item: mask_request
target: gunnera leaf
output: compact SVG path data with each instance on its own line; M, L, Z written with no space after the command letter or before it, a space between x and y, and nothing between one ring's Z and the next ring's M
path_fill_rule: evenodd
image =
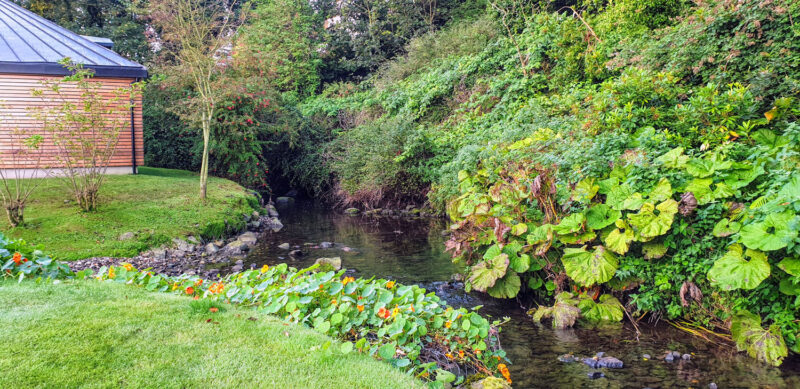
M566 234L575 233L582 230L583 225L585 218L582 213L575 213L568 216L561 220L559 224L553 227L554 231L559 234Z
M664 234L669 231L675 215L678 211L678 203L674 200L668 199L655 206L651 203L645 203L639 212L628 217L630 225L636 229L640 236L646 239L653 238Z
M662 178L650 192L648 196L649 201L655 202L659 202L667 199L671 197L673 192L671 185L668 179Z
M767 330L760 327L751 327L745 330L742 336L744 337L746 346L745 349L750 356L756 359L774 366L780 366L784 358L788 356L788 350L782 335L779 325L773 325Z
M772 251L781 249L787 246L793 240L797 237L798 231L790 227L790 224L796 216L792 211L787 211L782 213L767 215L764 221L745 225L740 232L742 243L749 248L767 251Z
M584 232L578 232L569 234L559 235L558 240L565 244L585 244L595 239L597 234L591 229Z
M791 258L787 257L777 264L780 269L789 274L796 277L800 275L800 258Z
M781 280L779 284L779 291L784 294L792 296L796 296L800 295L800 279L796 284L792 278L786 278Z
M764 280L770 275L770 265L765 254L759 251L748 249L743 253L742 246L735 244L729 248L728 252L716 261L708 273L708 278L712 285L726 290L741 289L754 289Z
M783 202L792 202L800 200L800 174L795 174L788 183L784 185L781 189L778 194L782 198Z
M490 287L494 286L497 280L505 275L509 264L509 259L507 254L502 253L489 260L485 260L472 267L471 271L471 275L469 279L470 283L474 289L484 292Z
M597 204L586 211L586 223L587 227L597 230L604 228L612 224L619 219L622 215L620 211L612 209L612 208L605 204Z
M649 260L662 258L666 253L669 249L661 242L648 242L643 245L642 249L644 257Z
M628 224L621 220L617 220L615 224L617 228L613 230L604 237L604 242L609 250L621 255L625 254L629 249L630 243L634 240L635 236L633 231Z
M595 196L599 189L599 186L595 184L595 178L585 178L576 184L574 189L572 191L572 196L573 200L583 203L588 203Z
M716 223L712 232L715 237L726 237L731 235L737 232L741 229L741 224L737 222L733 222L726 218Z
M624 309L621 303L614 297L612 295L604 294L599 297L598 302L593 301L590 297L586 296L581 299L579 305L582 317L593 322L618 322L622 320L624 316Z
M521 280L517 273L512 271L507 273L504 277L496 281L494 285L488 288L487 291L493 298L512 298L517 296L521 286Z
M682 147L678 147L656 158L656 162L657 161L663 164L666 168L676 169L684 167L688 161L689 157L683 154L684 150Z
M573 281L587 287L609 281L614 275L618 266L618 260L614 254L602 246L596 246L593 252L586 251L586 246L579 248L564 248L564 254L561 259L567 274Z

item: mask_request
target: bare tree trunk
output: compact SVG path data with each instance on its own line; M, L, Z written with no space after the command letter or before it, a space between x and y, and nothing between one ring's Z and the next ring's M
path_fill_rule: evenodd
M209 118L205 112L203 115L202 127L203 135L203 150L201 168L200 177L201 195L201 199L205 201L207 197L207 183L208 173L209 157L209 153L208 146L209 148L210 128Z

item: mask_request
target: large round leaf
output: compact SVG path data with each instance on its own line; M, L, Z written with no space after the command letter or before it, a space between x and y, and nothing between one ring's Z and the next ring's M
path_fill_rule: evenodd
M582 297L578 306L581 309L582 317L590 321L597 322L603 321L612 322L618 322L622 320L624 315L623 307L619 300L611 295L605 294L598 299L598 302L593 301L590 297Z
M743 253L742 246L735 244L730 247L728 252L714 263L708 274L708 278L712 285L719 287L726 290L741 289L753 289L759 285L765 279L770 275L770 265L767 260L767 256L762 252L748 249Z
M789 242L796 238L798 234L798 230L790 228L790 224L795 217L794 212L788 211L778 214L771 214L766 217L764 221L745 225L740 231L742 243L749 248L767 251L779 250L787 246Z
M597 246L593 252L586 251L585 245L583 248L566 248L562 257L562 262L568 276L574 281L587 287L592 285L606 282L614 276L618 266L618 261L615 255L602 246Z
M561 220L559 224L553 227L554 231L559 234L568 234L577 232L582 229L585 218L582 213L575 213L568 216Z
M493 258L482 262L472 267L469 281L473 288L479 291L485 292L487 288L494 286L496 281L505 275L509 264L508 254L502 253Z
M651 203L645 203L642 207L639 213L629 216L629 222L638 232L641 237L648 239L662 235L669 231L675 215L678 211L678 203L672 199L668 199L655 206Z
M800 276L800 258L791 258L787 257L777 264L780 269L793 276Z
M604 242L607 248L616 253L621 255L626 253L629 248L630 242L634 240L634 234L632 229L623 220L618 220L616 223L617 228L608 233L604 238Z
M586 223L589 228L594 229L602 229L612 224L621 217L621 212L613 209L605 204L598 204L589 209L586 213Z
M521 286L521 282L520 278L516 272L509 272L501 279L497 280L493 286L488 288L487 291L493 298L512 298L517 296Z

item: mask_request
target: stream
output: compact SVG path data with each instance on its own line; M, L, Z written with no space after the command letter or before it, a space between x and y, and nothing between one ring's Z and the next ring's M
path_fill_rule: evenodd
M444 250L445 237L441 233L447 226L444 220L342 215L310 202L298 202L278 207L284 227L280 232L267 235L249 255L245 267L285 263L298 268L311 266L318 257L341 257L344 268L355 271L357 276L390 278L403 283L415 283L434 291L452 305L468 307L483 305L479 313L495 318L510 317L510 321L501 328L501 343L511 361L509 367L515 388L663 388L682 387L707 388L713 382L720 388L800 388L800 358L795 356L786 360L781 368L771 367L723 345L713 344L663 323L653 324L641 322L639 340L631 324L615 324L599 328L580 328L556 330L547 325L534 324L514 301L497 300L480 293L465 294L461 287L447 282L458 269ZM581 363L563 363L558 361L558 356L569 353L579 356L592 356L601 351L624 361L625 367L621 369L601 369L605 377L591 380L587 374L594 370ZM662 359L667 350L690 354L692 359L667 362ZM289 257L288 251L277 246L289 242L291 250L300 249L306 254L296 259ZM331 242L333 247L321 248L321 242ZM645 360L644 354L649 354L652 358Z

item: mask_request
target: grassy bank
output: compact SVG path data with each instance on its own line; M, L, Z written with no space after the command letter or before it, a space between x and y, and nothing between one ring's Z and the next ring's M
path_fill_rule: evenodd
M43 245L49 253L61 259L72 260L96 256L133 256L142 250L168 242L173 238L191 235L199 235L205 231L210 231L209 224L219 224L225 220L239 221L242 213L253 212L247 200L249 196L241 186L228 180L209 178L208 198L205 204L199 199L199 181L194 173L178 170L141 167L139 175L109 176L101 191L101 204L97 212L85 213L80 210L58 180L53 178L46 179L32 196L25 212L26 225L11 229L4 217L0 228L13 238L20 238ZM137 235L129 240L120 241L119 236L131 231Z
M310 350L330 339L325 336L300 326L286 325L274 318L248 310L222 305L218 313L209 313L208 306L185 297L159 293L152 293L118 284L89 281L70 281L55 285L0 281L0 354L5 356L0 360L0 387L150 387L173 388L212 387L279 387L327 388L346 387L368 388L413 387L422 385L388 365L358 353L343 355Z

